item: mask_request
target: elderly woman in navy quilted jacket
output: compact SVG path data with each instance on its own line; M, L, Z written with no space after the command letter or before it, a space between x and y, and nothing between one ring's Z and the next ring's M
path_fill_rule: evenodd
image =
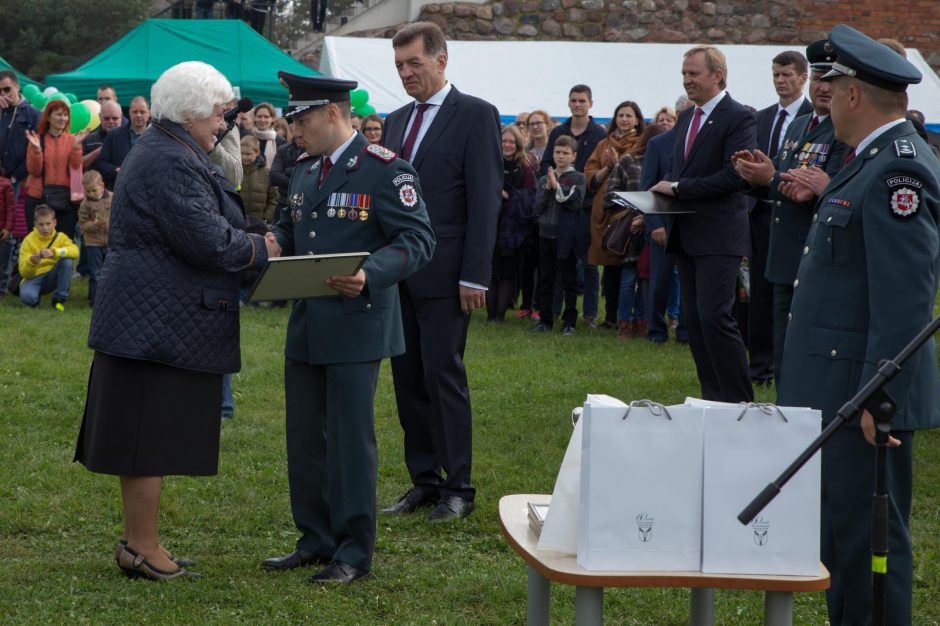
M219 402L223 375L240 369L238 289L241 271L259 268L281 251L274 239L243 232L244 214L237 191L211 167L207 156L224 130L223 105L234 97L230 84L214 67L198 62L184 62L169 69L154 83L151 94L153 122L127 156L113 196L108 259L102 269L88 343L94 352L84 416L74 457L93 472L120 476L124 528L114 552L118 565L128 576L164 580L195 574L183 568L193 562L173 557L159 542L157 518L163 475L213 475L217 473L220 423Z

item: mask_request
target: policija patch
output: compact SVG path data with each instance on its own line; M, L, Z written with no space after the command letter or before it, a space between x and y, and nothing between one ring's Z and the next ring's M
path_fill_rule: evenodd
M889 188L892 191L890 197L890 206L893 216L903 219L912 218L916 213L920 204L920 198L917 190L922 189L922 182L908 176L896 176L885 180Z

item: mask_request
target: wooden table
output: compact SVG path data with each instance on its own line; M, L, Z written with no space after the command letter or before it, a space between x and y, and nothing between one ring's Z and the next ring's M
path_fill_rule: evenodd
M550 583L554 582L576 586L575 622L580 626L600 626L603 622L603 587L683 587L692 589L691 610L691 625L696 626L709 626L713 624L713 604L714 588L765 591L765 625L770 626L790 626L792 622L792 593L797 592L813 592L827 589L830 583L828 570L820 563L820 575L816 577L705 574L700 572L603 572L587 571L578 565L575 556L537 548L538 539L529 527L527 506L529 502L548 504L550 495L517 494L505 496L499 502L500 523L503 533L510 545L528 564L527 625L549 625Z

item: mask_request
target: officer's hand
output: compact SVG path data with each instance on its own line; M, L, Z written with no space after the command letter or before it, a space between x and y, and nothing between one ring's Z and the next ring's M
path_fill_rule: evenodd
M348 297L353 298L359 295L362 291L366 282L366 276L364 270L360 269L355 275L342 275L332 276L326 281L327 285L336 290L342 295Z
M667 237L666 230L663 226L658 228L654 229L650 232L650 237L653 242L657 245L661 246L665 246L667 241Z
M788 172L790 178L801 186L812 191L815 196L821 196L830 180L829 175L823 170L815 166L807 169L800 168L792 169Z
M813 191L795 179L792 175L792 170L789 172L783 172L780 177L782 181L778 186L779 192L793 201L803 203L809 202L815 199L815 195Z
M269 258L275 258L281 255L282 250L274 234L269 232L265 234L265 244Z
M866 410L864 410L860 422L862 431L865 438L870 445L875 445L875 422L873 416ZM901 441L889 435L888 438L888 447L898 447L901 445Z
M459 285L459 293L461 309L463 313L469 313L478 308L485 306L485 290Z

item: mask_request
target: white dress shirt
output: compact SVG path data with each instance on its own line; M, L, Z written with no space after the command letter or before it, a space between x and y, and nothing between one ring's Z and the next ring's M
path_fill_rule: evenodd
M783 121L778 139L777 151L779 151L789 126L798 115L799 110L805 100L805 96L802 96L786 107L782 107L778 102L771 126L771 136L781 110L787 110L787 115Z
M451 90L450 82L446 82L443 88L429 98L424 104L431 105L424 112L422 122L417 134L413 148L409 160L412 160L417 153L420 145L429 128L445 99ZM415 102L413 107L411 116L405 130L403 137L408 137L410 131L414 122L416 110L419 103Z
M698 131L700 133L704 128L708 118L714 109L721 100L727 94L727 90L723 90L699 108L696 104L694 108L703 110ZM687 153L689 148L688 143L688 131L690 131L694 122L695 111L693 109L693 117L685 138L685 148Z

